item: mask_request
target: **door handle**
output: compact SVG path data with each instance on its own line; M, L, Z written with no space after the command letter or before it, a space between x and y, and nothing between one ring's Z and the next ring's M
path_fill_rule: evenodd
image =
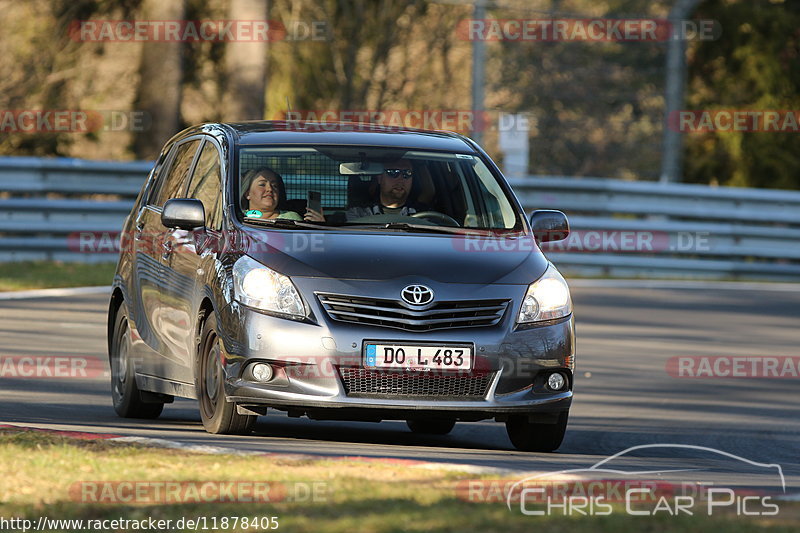
M168 240L165 240L162 244L162 259L166 261L169 257L171 252L172 252L173 248L172 242Z
M145 224L143 219L144 215L144 208L140 209L136 216L134 229L135 227L134 239L140 239L144 230Z

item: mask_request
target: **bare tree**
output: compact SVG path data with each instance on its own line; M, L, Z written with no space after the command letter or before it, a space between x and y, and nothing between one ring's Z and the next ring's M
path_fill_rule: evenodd
M182 88L182 42L166 42L144 41L139 68L140 77L135 102L135 108L148 114L151 118L150 128L137 134L134 140L133 150L137 158L150 159L154 158L166 140L176 133L181 126L180 111ZM140 19L161 21L170 20L182 20L185 12L184 0L143 0L139 12Z
M231 120L263 119L265 111L266 69L268 43L263 41L226 42L225 53L225 83L223 101L224 119ZM233 20L250 21L262 21L267 19L268 8L267 0L231 0L229 7L229 18Z
M324 23L329 40L322 42L310 42L273 51L276 75L293 81L290 86L283 84L283 92L289 92L292 106L297 109L337 109L341 110L382 109L385 104L397 102L407 91L405 85L411 75L417 72L422 64L427 64L428 49L423 50L425 57L416 54L414 67L405 72L401 60L395 57L403 53L415 31L421 28L415 22L423 19L428 5L427 0L402 1L384 0L280 0L275 2L276 12L284 16L300 17Z

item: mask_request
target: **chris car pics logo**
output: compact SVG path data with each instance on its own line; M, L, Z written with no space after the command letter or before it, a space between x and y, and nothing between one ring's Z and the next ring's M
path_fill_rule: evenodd
M598 462L587 468L565 470L534 475L504 487L506 504L509 509L528 516L604 516L618 513L634 516L710 516L723 513L739 516L776 516L780 510L778 500L786 495L786 485L782 467L778 464L758 462L713 448L682 444L650 444L631 447ZM642 466L642 455L652 458L656 465L668 463L670 467ZM479 487L472 489L472 494L481 495ZM628 464L637 464L635 469Z

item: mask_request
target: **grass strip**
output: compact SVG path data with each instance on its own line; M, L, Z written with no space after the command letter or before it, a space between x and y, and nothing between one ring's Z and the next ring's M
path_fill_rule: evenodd
M110 285L114 275L116 264L112 262L108 263L87 264L83 263L67 263L52 261L24 261L20 262L0 263L0 292L50 288L57 288Z
M9 429L0 431L0 516L26 518L35 521L41 516L56 519L173 519L204 517L206 529L200 524L197 531L265 531L265 527L233 527L232 517L278 517L278 531L326 533L441 532L579 532L690 532L723 531L734 533L757 531L797 532L799 504L781 503L781 513L775 517L746 518L733 515L630 517L621 508L608 517L562 516L528 516L508 510L504 504L475 503L456 497L456 486L460 480L477 478L469 474L354 460L284 460L271 456L207 455L96 440L79 440L54 434ZM256 503L230 502L211 502L214 492L182 491L178 502L154 501L153 492L137 500L120 501L120 495L131 496L134 492L120 489L132 481L140 485L170 483L188 487L240 483L234 495L243 497L242 484L269 483L269 496ZM225 528L222 519L228 517Z

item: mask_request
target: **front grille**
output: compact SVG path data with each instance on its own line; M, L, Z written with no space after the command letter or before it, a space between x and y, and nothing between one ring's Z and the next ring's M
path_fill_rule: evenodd
M337 321L395 328L413 332L458 328L491 326L496 324L501 320L508 305L509 300L477 300L441 301L423 310L413 309L398 300L384 299L323 293L318 293L319 300L330 317Z
M379 398L394 397L442 399L446 398L479 400L485 397L493 376L492 372L452 374L437 373L433 374L423 373L412 373L404 371L377 370L349 367L338 367L339 373L347 395L351 397L366 397Z

